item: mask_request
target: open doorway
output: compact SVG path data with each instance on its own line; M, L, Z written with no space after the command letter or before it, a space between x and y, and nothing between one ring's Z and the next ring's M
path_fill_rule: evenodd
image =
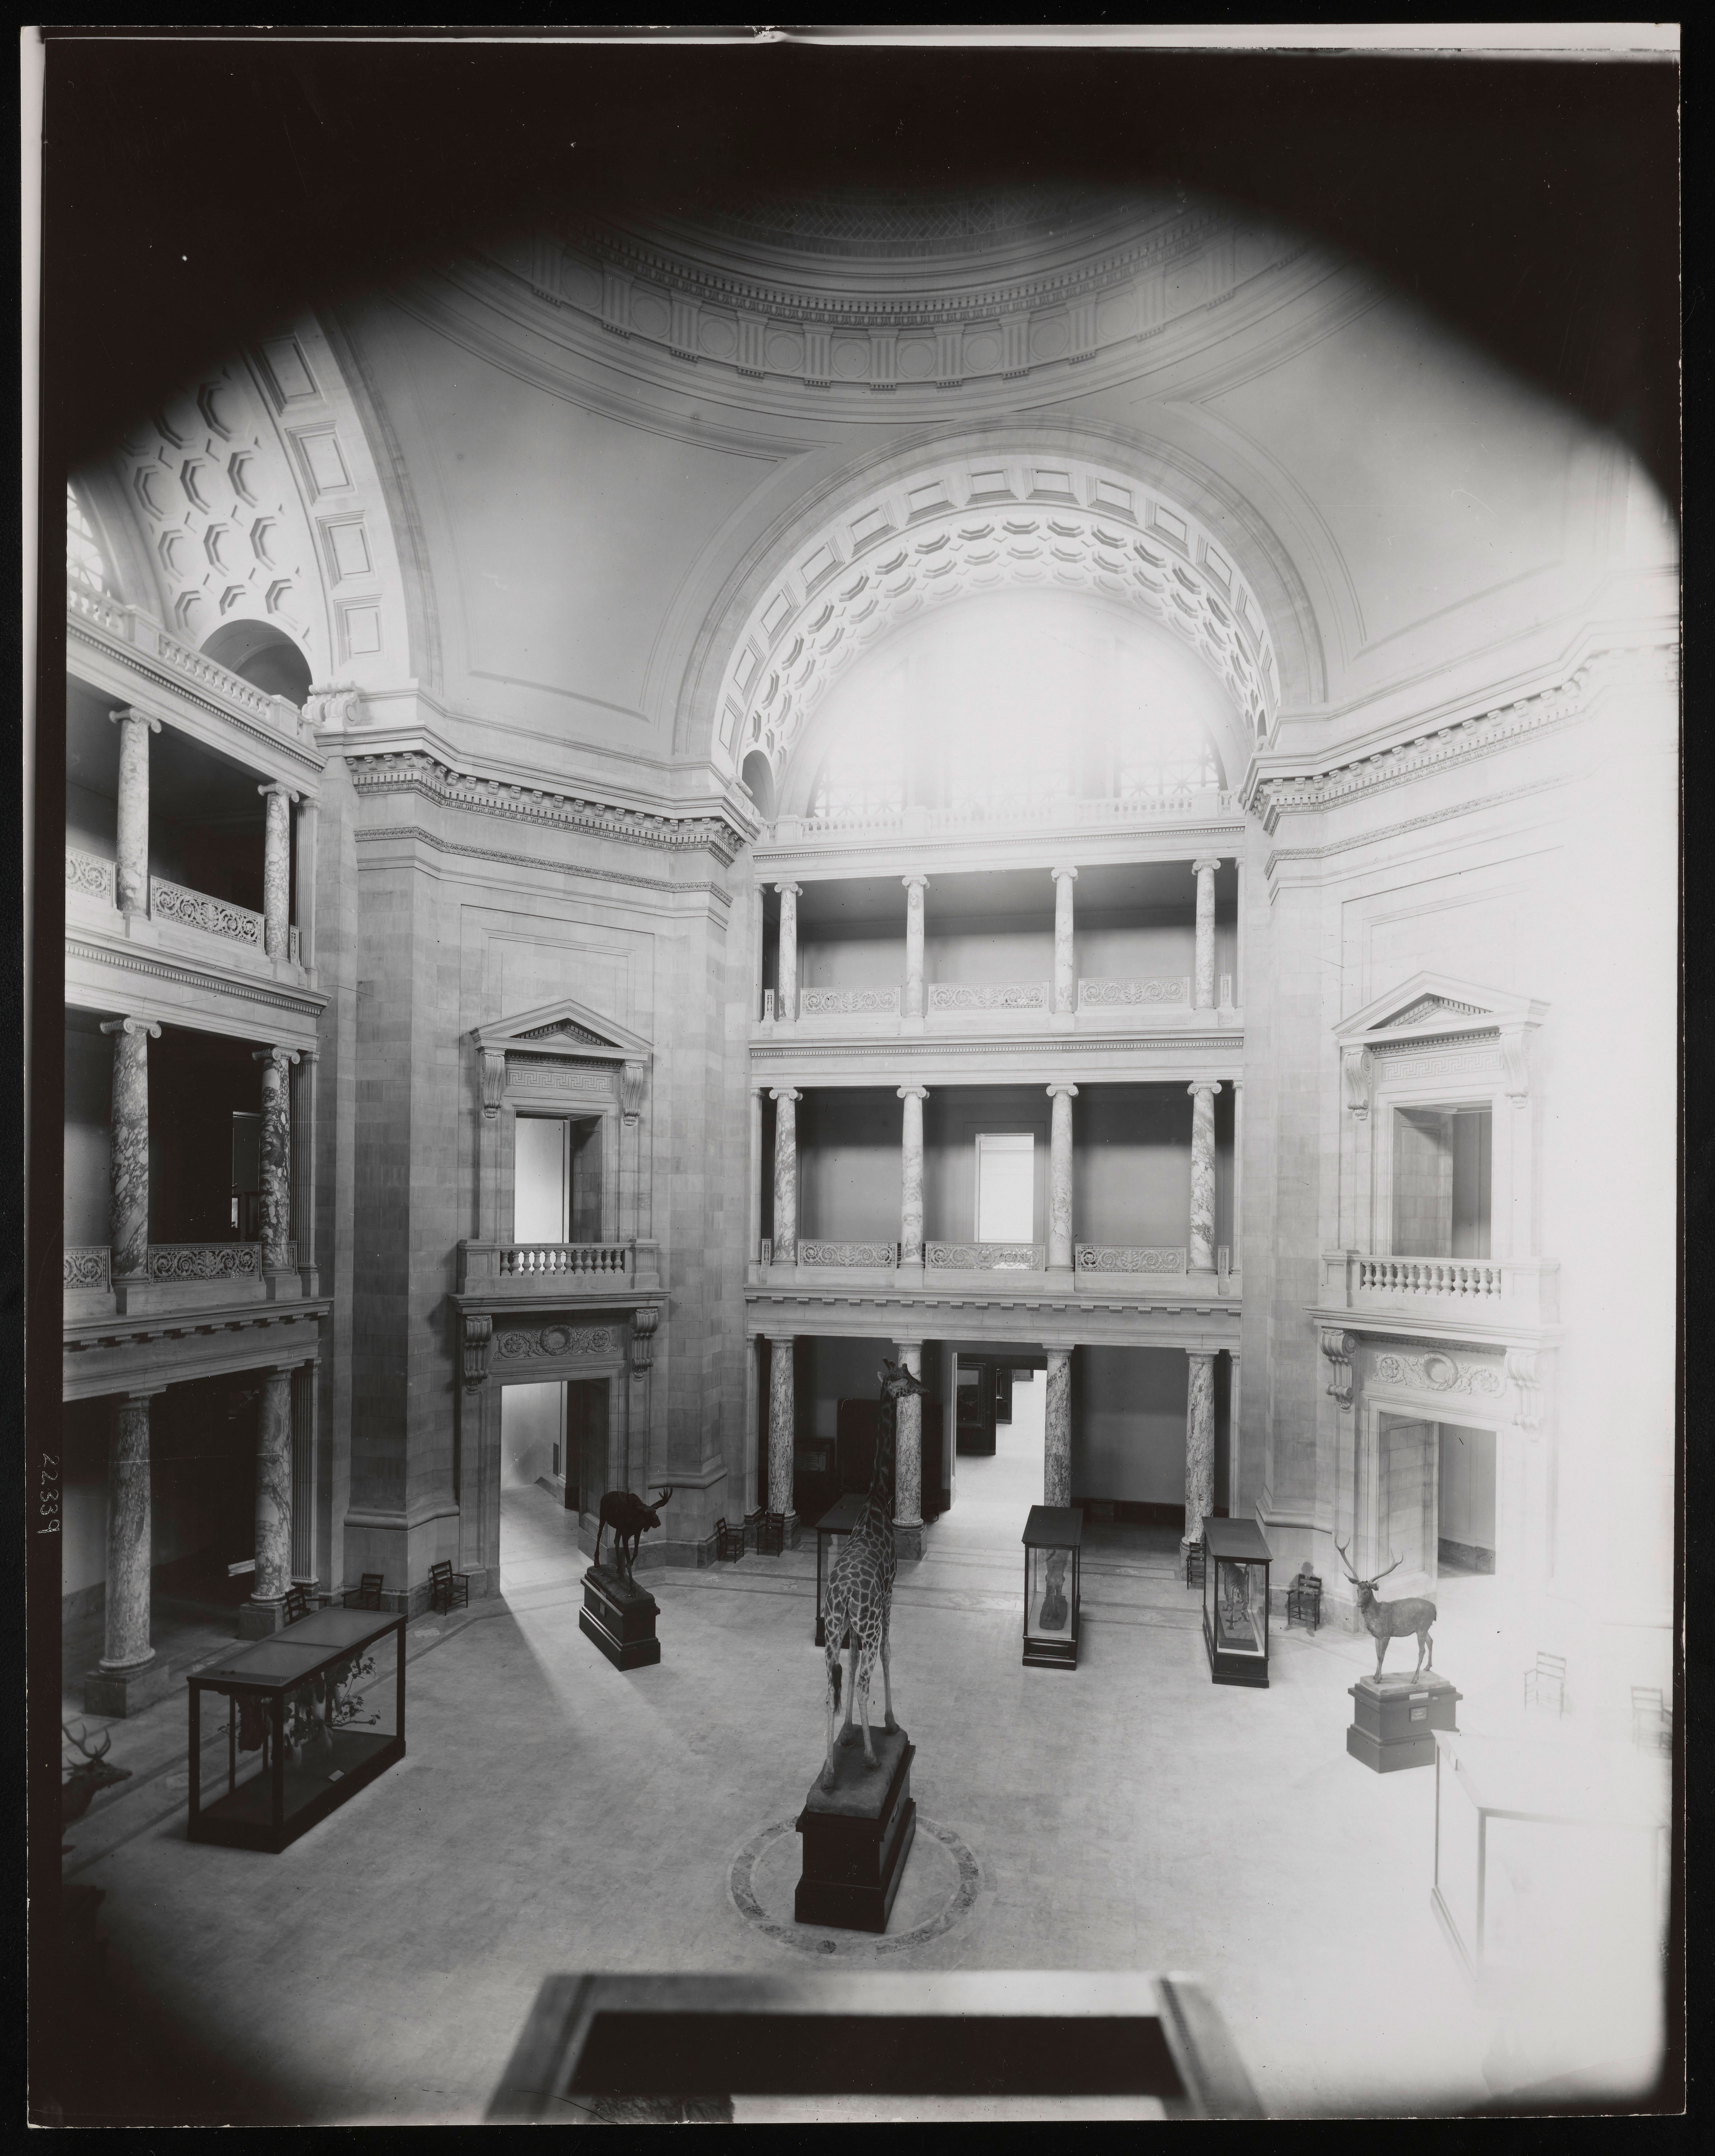
M1496 1570L1496 1439L1494 1431L1450 1424L1440 1424L1437 1488L1437 1560L1441 1573L1449 1574L1492 1575Z
M1040 1352L986 1346L980 1349L952 1349L950 1375L958 1406L956 1487L953 1502L937 1534L941 1540L1009 1550L1016 1544L1030 1507L1043 1502L1046 1363Z

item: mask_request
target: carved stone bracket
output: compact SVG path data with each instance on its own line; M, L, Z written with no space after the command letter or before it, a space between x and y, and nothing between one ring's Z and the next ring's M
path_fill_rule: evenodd
M1368 1117L1371 1105L1374 1059L1368 1047L1348 1046L1342 1050L1342 1072L1345 1092L1345 1104L1349 1112L1360 1120Z
M1505 1358L1505 1374L1517 1389L1515 1419L1519 1426L1533 1435L1539 1430L1542 1414L1542 1388L1538 1352L1533 1349L1507 1349Z
M642 1306L633 1313L631 1348L633 1369L639 1373L647 1371L651 1367L654 1337L660 1322L660 1311L653 1306Z
M484 1116L490 1120L497 1116L503 1100L506 1080L506 1058L504 1050L485 1049L480 1053L481 1106Z
M1330 1380L1325 1390L1343 1409L1350 1409L1353 1399L1353 1360L1359 1344L1356 1335L1337 1328L1322 1327L1320 1340L1321 1352L1330 1363Z
M1498 1036L1504 1075L1504 1091L1516 1110L1526 1106L1528 1097L1528 1048L1529 1029L1524 1026L1502 1027Z
M493 1320L489 1316L468 1313L465 1316L463 1348L465 1386L470 1390L478 1389L485 1382L490 1345L493 1330Z
M622 1115L626 1122L635 1122L640 1115L644 1093L648 1068L641 1061L626 1061L622 1065L620 1075L620 1098Z

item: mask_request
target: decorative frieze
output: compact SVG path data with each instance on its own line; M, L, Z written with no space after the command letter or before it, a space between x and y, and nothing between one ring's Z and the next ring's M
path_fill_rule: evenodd
M929 1241L924 1245L924 1262L928 1269L986 1270L1044 1270L1046 1254L1044 1245L999 1242L943 1243Z
M798 1246L798 1263L802 1266L891 1267L896 1260L896 1245L891 1243L812 1241L800 1239Z
M547 1091L596 1095L612 1099L616 1090L611 1066L603 1069L573 1067L552 1059L533 1056L506 1063L506 1091L534 1093Z
M1080 1272L1096 1273L1183 1274L1187 1271L1188 1251L1184 1246L1096 1246L1085 1245L1076 1246L1076 1267Z
M69 1246L63 1248L63 1272L64 1290L107 1290L110 1286L110 1255L109 1246Z
M1463 1394L1498 1399L1507 1389L1502 1372L1489 1363L1472 1362L1437 1351L1418 1354L1389 1349L1374 1353L1370 1370L1376 1383L1413 1387L1435 1392Z
M90 896L111 906L116 905L115 863L110 860L68 846L65 850L65 886L68 891Z
M1082 978L1078 981L1078 1008L1081 1009L1104 1009L1139 1006L1170 1006L1189 1008L1191 981L1185 977L1150 977L1139 978Z
M150 877L150 911L155 921L168 921L262 951L264 944L264 922L263 914L181 886L158 877Z
M159 1281L259 1281L262 1277L263 1245L251 1243L177 1243L147 1246L146 1277Z
M615 1326L576 1327L552 1323L533 1330L507 1329L495 1335L492 1353L500 1362L513 1362L534 1358L558 1359L578 1357L620 1357L624 1353L627 1330Z
M927 1003L930 1012L975 1012L1048 1009L1050 990L1048 983L968 985L935 983L927 988Z
M799 993L799 1015L805 1017L877 1015L897 1015L900 1009L900 990L897 986L848 988L804 988Z

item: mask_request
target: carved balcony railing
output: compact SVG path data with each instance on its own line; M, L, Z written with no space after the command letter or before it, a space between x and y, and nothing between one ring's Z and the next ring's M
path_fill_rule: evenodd
M461 1240L458 1247L459 1291L536 1296L547 1292L576 1295L659 1286L659 1245L652 1240L637 1240L593 1243L489 1243Z
M245 908L151 875L150 881L151 917L157 921L167 921L260 951L264 949L264 916Z
M1185 1275L1189 1255L1185 1246L1099 1246L1078 1244L1075 1254L1076 1268L1080 1274L1114 1274Z
M898 985L849 988L806 988L799 990L799 1018L898 1016L901 1006L901 995Z
M192 1243L150 1244L146 1255L146 1275L151 1282L260 1281L263 1276L264 1247L260 1243ZM289 1263L295 1262L295 1249L289 1245Z
M1377 1256L1351 1250L1323 1253L1324 1282L1329 1302L1355 1311L1377 1309L1456 1321L1461 1317L1481 1322L1553 1323L1558 1315L1558 1260L1490 1259L1482 1260Z
M1145 977L1134 978L1080 978L1078 983L1078 1009L1110 1010L1119 1009L1166 1008L1178 1010L1189 1009L1191 999L1191 982L1189 977Z
M891 1268L896 1265L898 1247L893 1243L814 1241L800 1239L796 1250L799 1266Z
M1041 1270L1045 1267L1045 1245L1040 1244L974 1241L967 1243L927 1242L924 1246L925 1267L933 1270Z
M287 699L259 690L208 656L182 644L142 611L70 584L67 593L68 628L98 644L104 639L124 645L193 685L201 693L251 721L259 721L296 740L303 736L302 712Z
M958 808L873 808L804 819L780 818L770 833L773 841L834 840L870 833L936 834L1009 826L1130 826L1186 816L1234 815L1239 813L1236 794L1218 788L1186 787L1148 795L1075 799L1050 793Z
M110 1251L108 1246L65 1246L63 1250L64 1288L67 1291L105 1291L110 1288Z
M927 1010L936 1014L1047 1011L1050 1004L1050 986L1047 983L1030 983L964 984L938 983L928 985L927 998Z
M65 882L67 892L92 897L110 907L116 905L116 863L111 860L68 845L65 850Z

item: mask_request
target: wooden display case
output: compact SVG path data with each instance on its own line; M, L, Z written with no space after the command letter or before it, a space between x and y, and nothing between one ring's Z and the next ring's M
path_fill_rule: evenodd
M1267 1543L1254 1521L1209 1518L1205 1522L1204 1537L1203 1628L1213 1682L1266 1688L1269 1683L1269 1576L1272 1558Z
M1025 1554L1024 1603L1022 1662L1027 1666L1076 1670L1078 1648L1081 1552L1082 1514L1076 1507L1033 1507L1022 1537Z
M326 1608L191 1675L188 1686L188 1840L278 1853L405 1755L405 1615ZM203 1696L213 1692L227 1705L228 1763L224 1791L204 1804L202 1779Z

